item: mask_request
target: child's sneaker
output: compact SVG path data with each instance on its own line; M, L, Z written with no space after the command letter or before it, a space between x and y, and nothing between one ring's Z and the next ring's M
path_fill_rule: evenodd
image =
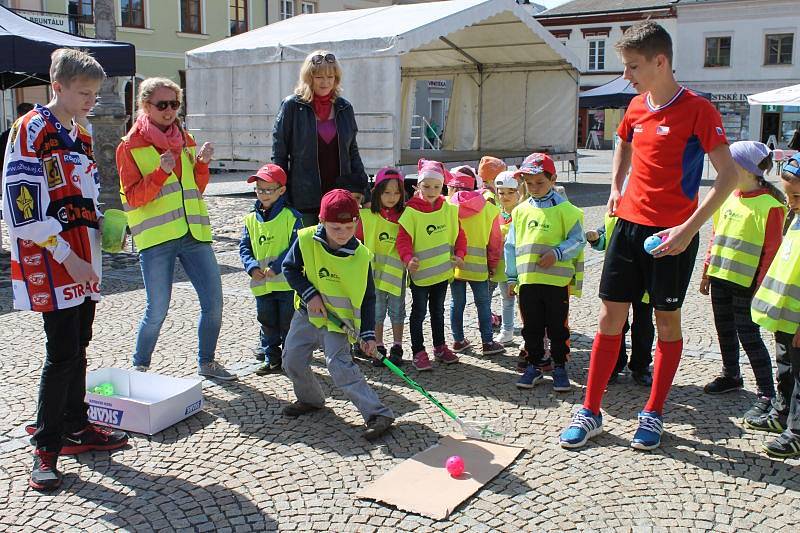
M483 355L489 355L501 353L505 351L505 349L503 345L495 341L490 342L482 344L482 351Z
M575 413L569 426L561 433L559 441L562 448L579 448L585 445L588 440L593 437L602 433L602 414L595 415L591 410L584 407Z
M458 353L462 352L469 348L471 344L469 340L464 339L460 341L453 341L452 351Z
M496 341L502 344L505 345L512 343L514 339L514 335L513 330L502 330Z
M734 391L743 388L743 379L740 377L733 378L724 376L719 376L704 386L704 392L708 394L721 394Z
M530 363L526 360L528 355L527 352L524 348L519 352L517 361L516 370L520 374L525 372L527 368Z
M663 431L663 425L662 418L657 412L651 411L643 411L638 414L639 426L631 442L631 446L636 449L643 450L651 450L657 448L660 444Z
M377 351L382 357L386 357L387 353L386 348L382 345L376 347ZM372 360L372 366L375 367L383 367L385 366L382 362L380 358L376 358Z
M57 468L58 454L37 449L34 453L33 465L29 481L29 486L34 489L40 491L48 491L57 489L61 485L63 477Z
M566 392L571 390L571 384L565 367L559 366L554 368L552 375L553 383L553 390L557 392Z
M538 368L533 365L528 365L524 373L518 380L516 383L517 388L524 389L529 389L533 388L535 384L542 380L543 376L541 372Z
M435 360L441 363L447 364L451 364L459 362L459 358L446 345L442 345L435 348L434 352L434 356Z
M403 350L401 345L395 344L390 348L389 353L389 358L390 362L391 362L397 366L401 366L403 363Z
M432 370L432 365L430 361L427 353L423 350L414 354L412 358L412 364L416 370L421 371L427 371Z
M779 413L775 409L771 409L768 413L760 416L744 419L744 424L747 428L759 431L763 431L777 433L782 433L787 427L787 415Z
M387 431L392 426L394 419L390 417L382 415L373 415L366 424L366 428L363 434L364 438L371 441L376 439Z
M266 357L266 351L264 347L259 344L259 345L252 349L255 357L258 361L264 361Z
M548 372L552 372L554 367L552 359L548 354L536 365L542 373Z
M800 457L800 436L792 431L787 429L783 432L775 439L768 443L766 443L762 446L768 455L779 458L791 458Z
M772 399L764 396L759 396L750 408L744 413L743 418L744 420L757 418L766 414L770 411Z

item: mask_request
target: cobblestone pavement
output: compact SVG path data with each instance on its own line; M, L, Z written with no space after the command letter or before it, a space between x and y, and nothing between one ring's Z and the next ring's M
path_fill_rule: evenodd
M353 497L358 489L398 463L435 443L441 434L455 430L435 408L387 372L361 365L371 384L399 416L394 431L373 445L362 439L359 413L333 388L319 358L314 367L331 395L327 410L296 420L283 419L278 412L293 396L286 376L257 377L251 349L257 340L255 309L236 252L240 221L252 202L249 197L210 197L209 202L224 287L224 320L217 358L242 376L239 382L221 385L204 382L206 410L152 437L133 435L127 449L60 459L66 482L54 495L41 495L27 488L31 449L23 435L23 424L33 419L44 341L39 316L12 311L8 285L0 287L0 503L0 529L12 531L127 530L248 531L252 530L413 531L554 531L571 530L636 531L797 531L800 524L798 461L772 461L759 450L766 436L744 430L737 419L754 398L754 382L745 362L746 390L717 398L702 394L702 386L719 372L720 364L708 300L699 295L697 269L684 310L686 352L667 405L666 432L661 448L651 453L636 452L627 445L648 392L625 378L610 388L604 405L606 432L581 451L562 451L555 440L583 395L588 354L599 305L596 293L603 255L587 250L586 295L570 304L574 351L568 370L575 386L570 393L554 393L547 380L529 392L514 388L516 346L501 356L464 355L461 364L438 368L419 379L444 402L468 417L511 416L516 428L507 441L526 447L526 453L446 519L438 522ZM124 254L106 258L104 298L98 309L90 352L90 367L128 366L145 297L135 255ZM191 376L195 369L197 299L181 272L154 359L154 371L177 376ZM585 209L587 228L600 226L608 188L597 174L566 185L572 201ZM475 310L464 319L474 342L479 342ZM8 252L2 252L3 278L8 277Z

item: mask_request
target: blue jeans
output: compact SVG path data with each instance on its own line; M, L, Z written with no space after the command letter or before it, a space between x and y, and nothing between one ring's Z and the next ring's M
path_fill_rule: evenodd
M280 361L282 354L282 349L294 312L293 297L294 291L277 291L256 297L257 319L261 326L260 333L260 346L270 361L276 360Z
M451 301L450 312L451 328L454 341L458 342L464 340L463 317L466 304L466 286L469 282L473 295L478 315L479 327L482 343L491 343L493 338L491 319L491 311L488 287L488 281L465 281L456 279L452 281L450 288L451 292Z
M502 331L513 331L516 312L516 308L515 304L516 296L508 297L508 281L498 283L489 281L489 294L490 302L495 289L495 287L499 289L502 299Z
M147 298L145 314L140 322L133 361L134 366L149 366L153 352L169 307L176 260L179 260L197 293L201 309L198 327L198 364L213 362L222 320L222 289L219 267L210 243L200 242L187 233L185 236L139 251L139 257Z

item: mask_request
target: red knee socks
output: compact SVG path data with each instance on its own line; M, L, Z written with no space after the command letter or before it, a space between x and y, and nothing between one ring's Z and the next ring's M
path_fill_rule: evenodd
M605 335L598 332L595 337L591 353L586 395L584 403L584 407L596 414L599 414L603 394L618 359L622 335Z
M654 369L653 382L650 397L645 408L646 411L654 411L662 415L664 405L675 375L679 365L683 346L683 339L675 341L657 341L654 359Z

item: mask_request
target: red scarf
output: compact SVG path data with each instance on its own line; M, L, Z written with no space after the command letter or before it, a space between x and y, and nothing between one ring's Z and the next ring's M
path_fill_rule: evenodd
M312 101L312 106L319 121L326 121L329 119L334 97L333 96L333 92L332 92L325 96L314 95Z
M178 126L176 122L163 131L156 125L145 115L140 115L136 121L136 127L146 142L152 145L162 152L171 151L177 162L180 161L181 150L185 145L185 140L182 131Z

